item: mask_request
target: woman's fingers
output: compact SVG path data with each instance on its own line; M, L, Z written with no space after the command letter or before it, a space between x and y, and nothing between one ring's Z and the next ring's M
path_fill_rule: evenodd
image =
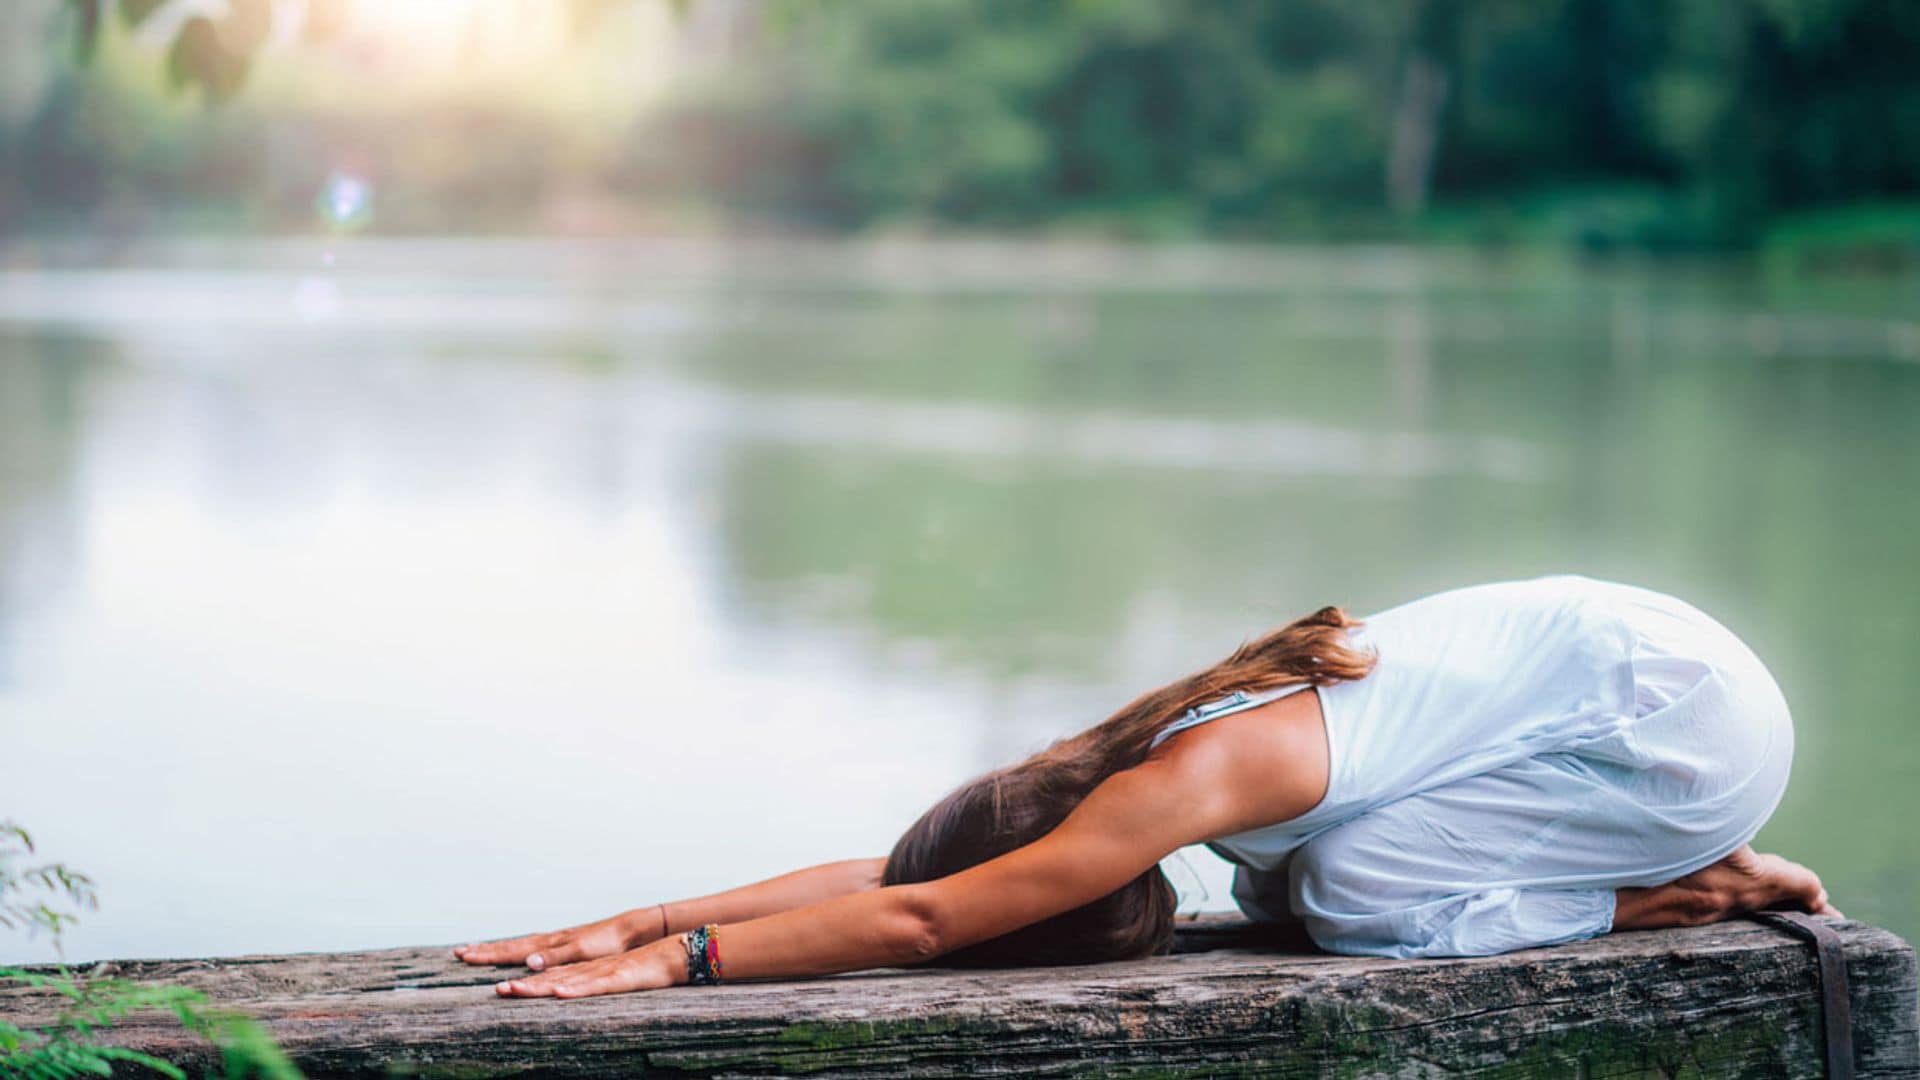
M551 982L537 976L523 979L505 980L495 984L496 994L502 997L543 997L552 996Z
M524 964L537 971L618 953L626 948L626 942L615 932L597 925L494 942L466 945L454 950L454 955L469 964L482 965Z
M531 935L499 941L468 944L453 950L455 957L469 964L480 965L518 964L524 962L530 954L553 947L564 932Z
M469 944L454 949L455 957L469 964L482 965L525 964L537 971L621 953L639 938L632 928L634 911L599 921L549 933L529 935L497 942Z
M527 966L537 971L544 970L593 959L618 955L630 948L630 942L618 919L604 921L553 935L534 952L526 957Z
M626 964L613 964L604 970L588 972L558 981L554 987L554 996L561 998L576 998L626 992L643 988L638 965Z
M589 944L592 940L589 936L580 934L555 935L555 939L540 946L538 950L526 956L525 964L535 971L556 968L606 955L613 947L596 948Z
M666 984L653 977L639 950L627 953L560 967L526 978L502 981L495 986L496 993L503 997L541 997L576 998L632 991Z

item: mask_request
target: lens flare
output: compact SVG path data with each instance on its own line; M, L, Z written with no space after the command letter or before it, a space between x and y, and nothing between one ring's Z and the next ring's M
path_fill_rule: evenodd
M366 180L350 174L336 171L327 177L317 201L320 214L334 228L344 230L359 228L371 218L372 188Z

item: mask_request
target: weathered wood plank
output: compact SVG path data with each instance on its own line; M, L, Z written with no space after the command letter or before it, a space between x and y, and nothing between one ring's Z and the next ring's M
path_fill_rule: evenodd
M567 1002L498 1000L489 989L498 974L457 964L444 949L99 964L94 972L195 986L264 1020L310 1076L581 1077L644 1076L1259 1076L1820 1076L1822 1071L1816 968L1809 947L1777 931L1744 922L1673 932L1617 934L1573 945L1478 959L1406 962L1332 957L1255 945L1244 924L1213 921L1183 930L1183 953L1150 961L1076 968L988 972L881 972L788 983L734 984ZM1852 986L1857 1059L1862 1077L1920 1077L1920 1015L1913 950L1890 932L1841 922ZM155 1017L133 1020L114 1041L207 1068L207 1051ZM50 1006L44 995L14 987L0 992L0 1014L30 1020Z

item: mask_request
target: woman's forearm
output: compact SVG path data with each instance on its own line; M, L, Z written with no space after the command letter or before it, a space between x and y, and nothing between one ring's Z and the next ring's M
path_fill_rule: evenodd
M652 915L654 924L639 941L648 941L706 924L744 922L878 887L886 862L884 858L848 860L814 866L711 895L670 902L629 913L637 916ZM660 931L660 915L665 914L665 936Z
M845 894L804 907L716 927L721 976L727 980L806 976L904 964L933 958L940 950L933 917L923 900L926 885L910 885ZM685 936L678 934L629 951L498 983L496 993L512 997L577 997L675 986L689 981Z
M924 886L904 886L839 897L803 910L791 910L721 927L720 951L727 979L777 978L816 975L910 964L932 959L942 951L931 912L917 899Z
M861 858L814 866L716 894L631 909L599 921L554 932L462 946L454 954L467 963L489 965L524 963L537 970L613 955L660 940L690 928L711 923L743 922L879 887L886 860Z

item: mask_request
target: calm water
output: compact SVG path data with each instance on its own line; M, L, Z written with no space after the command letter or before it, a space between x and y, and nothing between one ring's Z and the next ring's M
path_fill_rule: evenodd
M1800 743L1791 789L1761 843L1816 866L1846 911L1920 938L1920 710L1920 286L1908 281L1795 283L1740 269L1580 269L1393 254L1123 253L989 247L617 247L363 241L350 246L169 246L102 264L0 271L0 812L34 828L48 852L94 874L104 902L68 939L68 958L326 949L456 940L557 925L827 859L885 852L897 830L953 783L1093 721L1138 690L1214 659L1249 634L1329 601L1365 612L1453 584L1563 570L1622 578L1680 594L1721 617L1769 660L1796 710ZM1170 867L1189 907L1229 907L1224 864L1199 851ZM49 957L46 942L0 937L0 960Z

